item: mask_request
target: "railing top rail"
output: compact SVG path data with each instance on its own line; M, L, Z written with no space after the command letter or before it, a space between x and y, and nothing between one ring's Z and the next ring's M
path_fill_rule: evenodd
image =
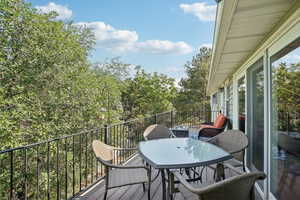
M134 119L125 121L124 122L116 123L108 125L108 127L110 127L120 125L134 122L145 119L148 119L152 117L164 114L169 113L173 111L174 113L174 110L170 110L172 111L168 111L160 113L150 115L145 117L139 118Z
M96 128L88 130L83 131L69 135L66 135L51 139L46 140L39 142L34 143L22 146L8 149L0 151L0 154L6 153L18 150L21 150L34 147L40 145L49 143L60 140L76 136L84 134L91 132L98 131L102 128L105 128L103 127L99 128Z
M101 129L105 128L104 126L102 127L96 128L88 130L83 131L69 135L66 135L58 137L51 139L46 140L39 142L34 143L26 145L13 148L11 148L0 151L0 155L6 153L8 153L14 151L26 149L31 148L36 146L45 144L60 140L76 136L84 134L95 131L99 131ZM141 118L134 119L119 123L111 124L107 126L108 128L119 125L126 124L134 122L141 120L150 118L156 115L163 114L164 114L172 111L167 111L167 112L155 114Z
M60 140L76 136L89 133L94 131L98 131L105 128L105 126L103 126L101 127L92 129L81 131L77 133L62 136L51 139L46 140L39 142L34 143L26 145L8 149L0 151L0 155L6 153L18 150L21 150L31 148L36 146L45 144ZM161 115L173 112L178 112L175 110L172 110L164 112L155 114L153 114L142 118L138 118L122 122L118 123L111 124L106 126L108 128L110 128L114 126L123 125L127 124L141 120L148 119L152 117ZM214 112L213 110L212 112Z

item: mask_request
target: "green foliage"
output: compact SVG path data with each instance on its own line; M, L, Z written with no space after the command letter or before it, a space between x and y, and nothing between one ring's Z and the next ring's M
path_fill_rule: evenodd
M191 111L200 110L204 107L209 107L209 98L206 94L206 89L208 76L208 72L211 58L211 49L204 47L202 47L197 55L193 57L192 61L186 63L185 68L187 74L187 78L181 80L179 84L181 87L178 92L178 95L174 103L177 110L186 112L187 111Z
M176 89L174 85L174 79L166 77L167 76L156 73L151 74L146 72L138 67L137 66L135 76L126 80L126 86L122 93L122 100L123 106L125 113L127 119L137 117L141 117L150 114L158 113L173 109L173 105L172 102L176 95Z
M280 130L287 130L287 125L289 122L289 130L295 130L300 132L300 125L299 120L297 120L300 110L300 63L292 64L288 65L285 63L281 63L274 68L273 75L273 95L274 103L276 104L279 115L278 125Z
M84 129L101 125L103 112L101 108L105 107L104 87L115 92L111 97L111 104L120 99L115 96L120 96L116 88L118 83L112 78L91 70L88 62L87 57L94 43L94 37L89 29L77 27L72 24L54 20L55 13L47 14L40 14L28 4L20 0L2 0L0 8L0 41L1 45L0 52L0 136L2 143L1 148L3 149L75 132Z

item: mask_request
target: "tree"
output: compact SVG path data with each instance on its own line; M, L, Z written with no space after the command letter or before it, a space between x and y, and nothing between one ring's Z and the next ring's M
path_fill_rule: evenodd
M202 47L197 55L193 57L192 61L185 64L185 68L187 76L187 78L183 78L179 83L180 87L177 98L175 100L174 105L178 111L195 111L199 110L205 106L209 106L209 97L207 97L206 92L208 73L211 57L211 48Z
M143 70L138 67L135 75L133 78L130 78L125 81L126 85L125 89L122 93L122 103L125 113L126 119L145 116L145 115L163 112L169 110L173 108L172 102L176 95L176 89L174 85L174 79L170 78L165 75L160 74L156 73L147 73Z
M289 129L291 130L295 129L296 131L300 132L300 123L297 119L300 112L300 90L299 86L300 82L300 63L296 63L288 65L288 64L283 62L278 64L273 71L273 98L274 102L277 107L277 111L279 115L280 119L278 119L278 125L280 130L287 130L288 126L286 125L289 124Z
M96 119L101 106L100 99L95 80L95 75L90 72L87 57L94 43L94 37L89 29L74 26L72 23L65 23L54 20L56 13L44 14L40 14L28 4L20 0L2 0L0 4L0 41L1 45L0 52L0 135L2 143L1 148L7 148L22 144L32 143L38 140L54 137L96 125Z

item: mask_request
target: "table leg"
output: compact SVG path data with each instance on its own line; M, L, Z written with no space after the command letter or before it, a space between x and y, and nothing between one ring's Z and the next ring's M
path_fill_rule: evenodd
M169 171L171 170L167 170L168 176L168 194L169 200L173 200L174 184L174 175Z
M166 184L165 174L164 169L161 169L160 172L161 172L162 186L162 200L167 200Z
M222 180L223 179L225 179L224 165L222 163L218 163L216 167L216 182L218 182Z

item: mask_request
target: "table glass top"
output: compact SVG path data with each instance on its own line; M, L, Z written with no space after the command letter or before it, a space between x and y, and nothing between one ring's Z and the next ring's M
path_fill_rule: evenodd
M139 150L143 158L150 164L154 167L159 168L172 168L191 167L196 166L207 165L227 160L233 157L229 153L218 147L212 144L203 141L197 140L190 138L170 138L166 139L151 140L139 143Z

